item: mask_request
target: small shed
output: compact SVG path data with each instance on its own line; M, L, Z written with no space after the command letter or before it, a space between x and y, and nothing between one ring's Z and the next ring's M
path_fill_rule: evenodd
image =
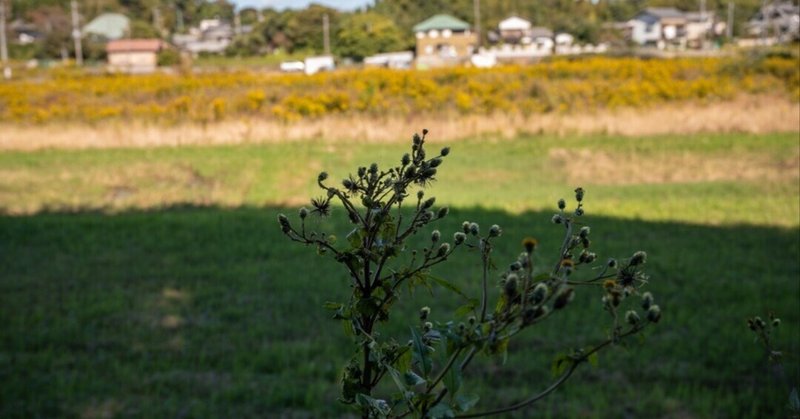
M158 53L166 48L166 44L162 41L158 39L123 39L109 42L106 46L109 68L112 71L120 71L130 73L151 73L157 68L158 58Z

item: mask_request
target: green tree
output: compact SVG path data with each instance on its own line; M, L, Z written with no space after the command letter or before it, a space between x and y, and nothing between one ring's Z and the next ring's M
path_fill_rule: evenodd
M334 49L337 55L353 58L360 61L366 56L372 55L381 52L396 51L406 47L405 35L392 20L382 15L372 12L366 12L346 15L341 19L335 39Z

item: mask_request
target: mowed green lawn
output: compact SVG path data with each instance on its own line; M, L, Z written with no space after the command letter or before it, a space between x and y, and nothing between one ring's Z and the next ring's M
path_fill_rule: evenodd
M275 218L280 211L293 215L315 192L313 179L324 168L337 180L359 165L396 163L406 144L361 144L357 140L345 143L310 142L256 146L0 153L0 233L0 417L114 416L155 417L337 417L351 412L336 402L338 375L351 350L339 324L321 307L324 302L345 299L349 290L346 277L332 261L282 238ZM531 136L510 140L480 138L455 142L429 194L453 211L438 227L448 238L466 220L504 227L494 257L499 267L516 259L523 236L536 236L542 244L537 262L544 266L553 262L562 230L548 222L558 198L570 198L575 185L586 188L586 222L592 226L593 246L601 257L626 257L639 248L648 252L649 285L663 311L662 323L646 332L644 341L602 352L598 367L585 366L562 389L517 417L786 417L790 385L800 383L800 179L798 134L760 136L731 135L637 138L563 138ZM603 340L607 325L598 290L581 289L571 307L513 342L506 364L487 359L468 375L468 386L482 396L479 409L504 405L548 386L551 361L559 352ZM440 288L431 295L421 289L412 297L406 293L385 333L404 343L418 307L431 305L434 320L446 321L460 301ZM746 327L745 318L772 312L784 320L774 344L786 354L783 376L776 373ZM465 251L435 273L476 294L479 288L478 256ZM351 228L335 208L332 219L313 222L342 238ZM433 131L430 152L439 148Z

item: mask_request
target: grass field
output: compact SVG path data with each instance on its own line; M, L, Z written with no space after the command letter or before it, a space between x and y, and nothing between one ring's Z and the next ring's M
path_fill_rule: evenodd
M312 182L323 168L338 179L358 165L395 163L406 145L313 141L290 144L212 147L0 152L0 285L0 417L110 416L159 417L336 417L349 412L336 402L338 375L349 349L339 326L320 305L342 299L348 292L345 276L330 261L282 239L275 220L278 212L293 212L315 193ZM800 175L798 133L766 135L702 135L635 138L595 137L566 138L529 136L506 140L484 137L456 142L430 193L453 212L439 227L447 238L465 220L502 225L505 233L495 252L499 266L516 258L522 237L534 235L542 242L541 263L551 263L561 230L548 223L557 201L579 185L587 189L587 217L599 257L628 256L633 250L646 249L652 289L665 314L660 324L646 333L645 342L603 352L598 368L586 367L553 395L517 417L786 417L789 385L800 383ZM550 361L560 351L603 339L598 294L581 292L571 308L513 343L506 366L489 360L467 377L486 408L505 404L548 386ZM784 320L775 344L786 353L784 380L770 368L744 320L771 311ZM477 255L463 253L438 272L474 293L478 290ZM434 296L421 293L400 302L400 311L410 314L427 303L438 321L459 302ZM343 236L350 229L335 209L327 229ZM404 322L395 319L387 328L406 340Z

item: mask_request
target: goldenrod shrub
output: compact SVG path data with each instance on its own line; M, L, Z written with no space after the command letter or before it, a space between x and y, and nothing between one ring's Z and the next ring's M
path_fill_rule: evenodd
M499 112L525 115L544 112L568 112L620 107L645 107L673 101L704 101L727 100L739 94L777 94L800 100L800 71L792 58L773 57L751 62L734 58L674 59L668 60L595 57L575 59L560 59L528 66L502 66L491 69L451 68L426 71L401 71L382 69L343 70L315 75L243 72L226 72L192 75L155 74L142 76L116 75L89 76L72 69L50 72L49 77L0 83L0 121L46 124L61 121L93 122L121 118L130 118L171 123L185 121L205 122L241 116L290 121L334 115L362 115L377 116L434 113L488 114Z

